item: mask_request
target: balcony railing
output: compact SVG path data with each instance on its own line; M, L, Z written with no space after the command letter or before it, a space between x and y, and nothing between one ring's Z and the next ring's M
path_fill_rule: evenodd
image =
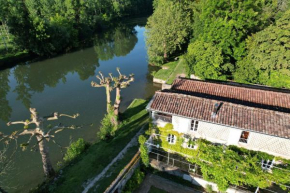
M239 142L243 143L247 143L248 141L248 139L242 138L241 139L240 137Z
M155 115L155 118L156 120L159 119L165 122L171 123L172 121L172 117L168 116L160 115Z

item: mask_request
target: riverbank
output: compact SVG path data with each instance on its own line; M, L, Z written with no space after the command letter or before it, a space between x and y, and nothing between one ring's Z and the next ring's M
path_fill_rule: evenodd
M88 180L93 178L97 175L101 173L106 166L111 163L114 158L118 155L131 140L133 136L135 136L142 126L148 122L148 115L145 109L147 101L140 99L135 99L128 108L122 115L123 123L120 129L116 133L116 137L109 141L101 141L97 142L90 147L87 151L78 158L70 165L63 169L59 172L59 176L56 180L43 184L36 190L32 191L33 192L81 192L84 190L84 186L88 181ZM111 184L110 180L114 180L119 172L118 168L123 168L134 155L138 149L138 145L132 147L128 150L128 154L115 166L116 168L115 172L112 172L109 178L105 183ZM103 184L99 188L103 190L108 186Z
M153 82L163 84L167 84L171 85L176 78L180 76L181 77L187 77L188 79L189 69L185 61L182 56L181 56L178 61L175 61L164 64L160 70L154 73L153 74Z

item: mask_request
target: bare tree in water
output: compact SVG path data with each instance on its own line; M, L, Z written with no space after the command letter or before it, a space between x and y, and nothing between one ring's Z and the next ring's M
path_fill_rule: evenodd
M34 136L37 140L37 143L32 147L35 148L38 144L38 146L42 159L44 174L48 177L53 177L55 174L55 172L50 161L49 150L47 146L47 142L51 140L52 141L59 146L61 146L59 144L55 142L53 133L54 134L55 134L65 129L76 129L77 127L73 125L71 126L63 126L62 124L52 127L46 132L43 127L43 123L46 121L56 120L63 116L75 119L80 115L78 114L72 115L72 116L55 112L52 115L43 117L39 116L35 108L30 108L31 118L31 120L21 121L8 122L7 124L8 126L16 124L20 124L24 125L24 130L20 133L16 135L18 136L27 135L31 135L29 139L26 143L21 144L21 147L25 150L30 143ZM34 129L29 129L29 125L31 125L32 124L36 125Z
M103 77L105 76L101 73L103 72L99 72L99 75L95 76L99 79L99 83L92 81L91 84L92 87L105 87L106 91L107 99L107 112L110 113L111 107L111 94L110 96L112 90L116 89L116 97L115 102L113 108L114 113L117 117L119 115L119 111L121 100L121 89L128 87L130 84L130 83L134 81L134 74L131 74L128 76L121 74L120 70L121 69L117 68L117 73L118 71L119 76L115 77L112 76L112 73L109 73L109 77Z
M14 132L10 135L6 135L0 132L0 140L1 144L3 141L3 147L4 148L0 149L0 176L3 176L7 174L13 168L13 164L12 159L17 150L17 132ZM1 181L0 181L0 192L2 193L6 193L5 188L8 188L7 184L3 186L3 182ZM12 142L15 142L15 146L11 145L11 148L9 148Z
M115 90L116 88L116 96L114 106L114 113L117 117L119 114L119 112L121 100L121 89L126 88L130 85L130 83L134 81L134 74L131 74L128 76L121 74L120 70L121 69L117 68L117 71L119 75L118 77L113 77L114 87Z

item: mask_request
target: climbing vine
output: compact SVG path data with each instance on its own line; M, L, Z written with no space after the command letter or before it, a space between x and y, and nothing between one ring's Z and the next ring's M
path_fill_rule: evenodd
M187 140L186 143L189 144L197 145L195 149L191 149L184 145L186 135L177 132L173 130L173 124L168 124L164 127L160 127L158 128L156 141L164 150L168 151L168 149L181 154L182 155L186 154L189 162L194 163L200 166L203 177L206 180L214 182L218 185L219 190L224 191L231 185L240 185L264 188L270 187L274 183L278 185L283 189L288 189L285 185L290 184L290 160L285 159L273 156L263 152L249 150L235 146L227 146L219 144L215 144L203 139L196 140L192 139ZM262 160L273 160L274 158L275 162L274 167L267 168L266 166L262 167ZM176 136L176 141L173 145L167 141L168 134L172 134Z
M145 144L146 140L145 136L141 135L140 135L138 140L140 145L140 149L141 159L144 165L147 167L149 166L149 160L148 149L146 145Z

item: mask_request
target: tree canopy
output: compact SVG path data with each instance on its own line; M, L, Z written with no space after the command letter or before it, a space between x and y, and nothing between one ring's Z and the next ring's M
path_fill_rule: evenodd
M238 64L238 68L235 74L235 78L237 81L249 83L255 83L278 87L285 87L290 88L290 10L288 10L276 23L257 33L249 37L247 41L247 47L249 51L247 56L242 60Z
M228 79L248 83L255 83L278 87L285 87L290 88L289 73L289 14L290 0L232 0L174 1L154 0L154 14L148 19L147 26L147 42L149 62L156 65L168 60L168 56L177 56L182 54L187 51L186 55L187 63L193 73L203 79L217 79L224 80Z
M190 12L186 10L188 9L187 4L180 2L161 0L155 1L153 16L149 17L146 27L147 31L146 33L147 37L146 41L148 50L149 61L150 63L159 64L168 58L168 55L173 53L177 50L182 48L181 47L186 41L188 39L190 26Z
M10 33L14 36L15 45L21 48L40 55L51 55L65 51L78 46L82 40L87 39L92 36L95 31L98 30L104 26L108 26L112 21L123 17L150 12L152 8L152 0L126 0L122 1L112 0L73 0L69 1L55 0L41 0L37 1L31 0L20 1L8 0L7 1L1 0L0 15L0 23L5 21L8 25ZM142 10L138 9L142 5Z

